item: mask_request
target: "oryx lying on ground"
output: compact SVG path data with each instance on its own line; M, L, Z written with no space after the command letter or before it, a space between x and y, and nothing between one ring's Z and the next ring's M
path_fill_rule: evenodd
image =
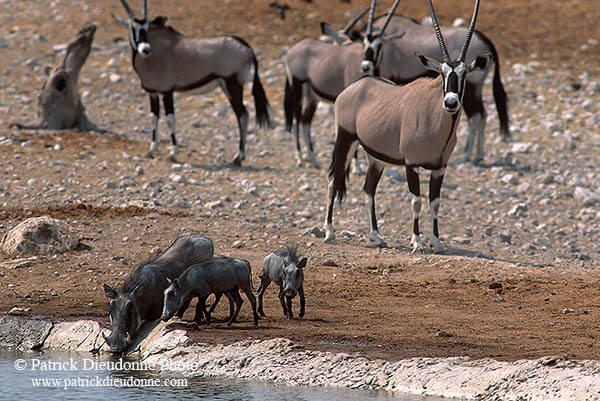
M346 192L346 179L351 155L360 143L368 155L368 169L364 185L370 221L370 238L378 246L386 246L385 240L378 232L375 210L375 192L383 171L385 164L405 165L409 190L414 195L411 203L414 222L411 242L414 251L424 250L419 233L419 217L421 206L418 168L432 169L429 187L429 198L432 217L431 244L437 253L443 249L439 239L438 226L438 215L441 188L445 170L456 143L456 129L463 104L467 76L471 71L485 71L493 60L490 54L478 55L468 65L464 62L477 18L479 0L476 1L471 23L458 58L452 61L437 21L432 3L428 0L430 11L443 57L441 62L418 53L417 58L424 67L440 75L436 78L424 77L402 87L378 77L365 77L346 88L338 97L335 103L335 110L337 134L329 172L328 206L325 224L326 242L335 241L335 235L332 223L334 201L337 196L341 202Z
M311 164L319 168L310 136L310 126L319 101L333 102L346 86L353 82L364 74L372 74L377 68L377 63L389 62L386 58L386 51L381 51L372 63L361 63L364 53L370 53L375 45L381 48L381 43L387 43L393 38L384 35L386 27L385 23L377 32L369 30L362 43L350 42L344 42L341 46L336 44L324 42L318 39L304 39L289 50L286 56L286 85L284 99L284 104L286 123L286 128L290 133L296 120L295 133L298 163L302 165L302 153L299 141L299 132L301 127L304 136ZM376 5L376 0L372 0L369 19L372 23ZM388 15L392 15L400 0L396 0ZM303 108L303 101L307 103Z
M254 67L252 94L254 98L258 124L261 128L270 125L269 106L264 89L259 78L257 59L251 47L243 39L233 36L225 36L203 39L186 37L165 24L167 17L157 17L151 20L147 19L147 1L143 0L141 19L136 18L126 0L121 1L128 15L129 40L132 50L132 64L141 81L142 88L149 93L153 124L152 141L149 156L153 156L157 150L157 132L159 116L159 95L162 96L173 147L170 158L175 159L178 149L175 133L175 118L173 102L173 92L195 91L200 93L207 92L219 85L228 98L237 118L240 134L239 150L232 164L240 166L245 157L245 148L248 125L248 114L243 102L244 85L252 79L251 68Z
M393 65L395 72L382 72L381 76L385 77L398 84L404 85L422 76L434 76L420 61L413 56L416 51L426 56L438 59L443 56L440 50L433 27L429 25L423 25L412 19L395 14L390 20L387 14L383 14L375 19L373 26L377 28L387 24L387 34L404 33L402 40L396 41L386 51L390 53L395 53L402 62ZM488 71L475 71L467 77L463 106L468 120L468 138L461 158L463 162L470 160L476 163L483 161L484 155L484 136L487 114L484 105L482 94ZM475 29L473 37L465 58L467 64L478 55L488 53L492 55L492 62L495 66L492 88L500 125L500 133L504 141L510 138L507 96L501 80L500 71L500 61L495 47L491 40ZM468 29L464 27L443 27L442 30L447 49L450 57L456 57L462 49L463 39L467 33ZM477 140L476 151L472 151Z

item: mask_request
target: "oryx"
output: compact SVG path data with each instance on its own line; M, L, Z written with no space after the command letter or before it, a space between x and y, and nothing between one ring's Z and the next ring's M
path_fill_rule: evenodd
M362 12L358 14L347 23L345 27L338 31L334 30L327 22L321 22L321 30L323 35L319 37L319 40L330 43L335 43L341 45L350 41L359 41L363 38L357 35L358 31L353 29L356 24L363 18L370 9L368 5Z
M286 123L286 128L290 133L296 120L295 135L298 163L302 165L302 152L299 140L299 133L301 125L311 164L315 167L319 167L315 156L310 134L310 126L319 101L333 102L346 86L358 79L361 75L373 73L377 68L377 64L385 62L386 52L382 50L378 59L373 59L372 63L361 62L363 58L363 53L371 52L374 45L385 43L399 35L392 37L384 36L386 23L376 32L370 29L362 43L348 41L341 45L324 42L318 39L304 39L289 50L286 56L286 83L284 99L284 104ZM377 0L373 0L370 7L369 20L372 24ZM400 0L396 0L388 15L392 15ZM303 100L307 102L303 109Z
M147 18L147 1L143 0L141 19L136 17L126 0L121 1L130 19L126 22L116 17L117 21L127 24L129 31L129 41L132 51L132 64L141 81L142 88L149 93L153 127L151 148L148 155L152 158L157 150L157 132L159 116L159 95L162 96L173 147L170 158L175 159L178 149L175 133L175 118L173 102L173 92L182 92L193 91L197 93L207 92L219 85L228 98L237 118L240 134L239 150L232 164L240 166L245 157L245 148L248 125L248 114L243 102L244 85L252 79L251 68L254 67L252 94L254 98L258 123L260 127L270 126L269 105L262 85L259 78L257 57L247 42L235 36L224 36L212 38L188 38L165 24L167 18L160 16L151 20Z
M373 26L377 28L387 24L387 34L404 33L402 40L396 41L386 50L388 54L393 53L404 62L393 64L394 71L382 71L381 75L398 84L406 84L419 77L426 76L432 76L430 71L413 56L416 51L426 56L439 59L442 55L433 26L429 25L423 25L412 19L399 15L395 15L390 19L386 13L375 19ZM488 70L474 72L467 77L463 107L468 119L468 138L461 158L462 162L470 160L476 163L483 161L484 155L484 135L487 113L485 109L482 94ZM479 31L475 30L465 60L468 64L478 54L488 53L492 55L492 62L495 66L492 89L500 124L500 133L504 141L510 138L507 96L501 80L500 71L500 61L495 47L492 41ZM450 57L456 57L461 50L464 38L467 33L468 29L464 27L441 27ZM473 152L476 139L478 144Z
M479 0L476 0L471 23L458 58L453 60L450 56L436 18L432 2L428 0L430 11L443 57L441 62L418 53L417 58L424 67L436 73L437 78L425 77L417 79L405 86L397 86L393 82L377 77L364 77L346 88L338 97L335 103L335 113L337 134L330 167L327 212L324 228L326 232L325 242L332 242L336 239L332 222L334 201L337 196L341 202L346 192L346 179L350 157L359 143L368 155L368 169L364 185L370 222L370 238L378 246L386 246L384 238L379 234L375 212L375 193L385 165L405 165L409 189L413 196L411 204L414 222L411 243L414 251L424 250L419 233L419 218L421 206L418 167L432 170L429 187L429 198L432 215L431 244L436 252L443 250L438 233L438 215L441 188L446 166L456 144L456 129L463 104L467 75L472 72L486 70L493 60L490 54L477 55L468 65L464 62L477 18Z

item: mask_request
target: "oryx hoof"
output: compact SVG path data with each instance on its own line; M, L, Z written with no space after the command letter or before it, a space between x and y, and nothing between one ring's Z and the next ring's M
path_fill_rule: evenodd
M317 161L316 158L311 158L310 161L311 166L316 169L319 169L320 171L321 167L320 165Z
M154 159L155 156L153 151L150 151L144 156L149 159Z
M287 314L287 316L288 320L292 320L294 316L292 315L294 314L291 313Z
M472 159L472 164L476 166L481 166L483 164L483 160L484 160L483 156L479 157L476 157L473 161Z
M370 234L370 240L374 242L377 248L388 248L388 246L385 240L378 232L375 231Z
M177 160L175 155L170 155L167 160L172 163L180 163Z
M413 254L419 252L419 253L423 253L425 252L425 248L419 236L413 234L411 241L413 248L412 252Z
M240 168L242 165L242 159L238 157L237 157L232 160L231 165L233 167Z
M302 318L305 316L305 311L303 310L302 309L299 313L299 317Z
M323 243L330 244L336 244L336 239L335 235L329 236L330 235L326 236L324 240L323 239Z

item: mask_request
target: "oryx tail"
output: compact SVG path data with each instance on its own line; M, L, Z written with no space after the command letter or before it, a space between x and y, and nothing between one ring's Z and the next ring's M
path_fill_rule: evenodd
M246 46L252 51L252 59L254 67L254 76L253 80L252 93L255 103L256 116L257 122L260 128L268 128L271 126L271 122L269 112L270 106L268 102L264 88L260 80L259 74L258 61L254 52L250 45L243 39L233 35L232 37Z
M301 88L298 84L293 86L290 82L289 77L286 76L286 80L284 96L284 102L285 124L286 131L290 133L292 132L294 117L301 115Z
M496 49L493 43L484 35L480 32L476 33L489 47L493 58L495 62L495 67L493 79L493 93L500 124L500 133L503 138L510 138L507 98L507 94L502 84L500 72L500 63Z
M339 203L341 204L346 195L347 190L346 185L346 181L349 175L350 167L350 159L357 144L358 137L340 127L339 126L334 147L332 154L332 160L329 169L328 175L331 181L332 187L329 189L334 191L334 199L337 197Z

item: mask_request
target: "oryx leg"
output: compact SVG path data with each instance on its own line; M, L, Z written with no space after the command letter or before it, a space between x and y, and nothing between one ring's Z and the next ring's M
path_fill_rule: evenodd
M352 159L351 156L356 150L358 142L355 136L340 128L338 128L333 154L332 169L328 189L328 203L326 219L323 227L326 233L324 242L329 243L335 243L335 231L332 223L334 202L338 191L345 186L346 174Z
M468 135L463 154L461 158L461 162L466 162L470 160L475 164L481 163L484 158L484 135L487 113L483 103L481 89L481 85L467 84L465 88L464 101L463 105L468 121ZM477 142L475 154L472 153L475 146L475 142Z
M301 118L301 126L303 135L306 145L310 162L313 167L320 169L320 166L316 158L310 132L311 128L311 124L319 102L317 98L309 95L307 97L307 106L304 111Z
M147 157L152 158L154 157L158 149L158 125L160 114L160 104L159 97L157 93L150 93L149 95L151 112L152 116L152 140L149 152L147 153Z
M435 253L440 253L443 249L439 238L438 223L438 215L440 203L440 195L445 171L445 167L437 170L432 170L430 179L429 190L429 196L430 208L432 216L431 229L431 236L430 243L433 248Z
M384 164L378 161L369 155L368 156L368 167L365 182L363 188L365 195L370 226L370 240L375 242L377 247L388 247L384 239L378 231L375 209L375 195L377 187L385 167Z
M419 226L419 219L421 207L420 190L420 185L418 169L411 166L406 166L406 172L409 189L412 195L411 206L413 217L413 231L411 239L411 244L413 248L413 253L418 251L422 252L424 251L424 247L420 237Z
M249 122L248 113L243 102L243 85L240 85L236 77L225 79L224 91L229 100L237 119L240 136L239 148L236 156L232 161L232 165L240 167L242 162L245 158L245 150L248 128L248 120Z
M175 134L176 130L175 118L174 107L173 92L169 91L162 94L166 117L167 123L169 127L170 131L170 135L172 144L172 149L168 160L175 162L178 151L178 146Z

